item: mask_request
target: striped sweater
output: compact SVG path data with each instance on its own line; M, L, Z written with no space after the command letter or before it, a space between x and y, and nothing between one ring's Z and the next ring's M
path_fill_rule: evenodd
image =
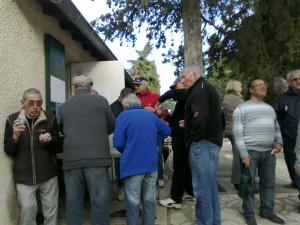
M247 150L251 150L263 152L272 150L273 143L278 143L282 144L282 139L279 126L274 109L269 105L263 102L257 102L247 101L240 104L235 110L233 114L233 134L236 145L240 153L241 158L248 155Z

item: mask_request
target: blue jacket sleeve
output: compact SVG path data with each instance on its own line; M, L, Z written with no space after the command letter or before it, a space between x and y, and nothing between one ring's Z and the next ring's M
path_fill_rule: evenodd
M157 140L159 144L161 142L171 134L171 130L168 124L159 119L156 120L157 128Z

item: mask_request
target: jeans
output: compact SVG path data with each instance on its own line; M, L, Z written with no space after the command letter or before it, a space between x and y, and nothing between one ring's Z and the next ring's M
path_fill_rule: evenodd
M182 201L182 197L185 190L189 195L193 196L192 179L191 171L188 158L189 157L189 153L184 141L184 136L182 135L173 135L172 138L173 161L173 170L174 168L172 183L170 192L172 200L176 202L177 203L181 203Z
M38 184L30 185L26 185L18 183L16 185L18 202L19 202L21 209L20 221L20 225L31 225L36 224L37 203L36 198L36 194L37 188L40 192L41 199L42 205L44 218L44 225L58 225L58 197L59 193L57 176L52 178Z
M64 177L66 192L66 216L68 225L81 225L83 216L84 200L85 184L89 193L91 205L91 225L105 225L110 224L110 217L109 194L109 173L107 167L92 167L90 168L85 168L69 170L64 171Z
M158 180L163 180L164 178L164 169L163 154L163 142L162 142L158 144Z
M118 188L119 187L123 187L123 182L121 178L120 180L120 157L115 157L114 160L115 169L115 173L117 181Z
M156 189L157 171L151 173L138 175L127 177L124 180L125 203L127 224L130 225L139 225L139 206L141 200L143 209L143 214L142 225L155 225L156 205Z
M283 150L285 160L290 177L293 183L297 188L300 193L300 176L297 175L295 171L294 167L296 160L296 155L294 151L295 147L295 141L291 140L289 137L285 136L283 138ZM300 195L299 196L300 198Z
M275 195L274 191L275 187L275 179L276 157L273 155L271 155L271 151L260 152L251 150L247 150L250 157L250 161L249 170L252 180L252 184L248 185L249 194L248 197L243 199L243 211L245 218L254 217L255 215L254 211L255 203L255 199L253 189L255 176L258 168L259 184L259 189L260 199L261 205L259 209L261 215L266 216L272 215L274 212L274 199Z
M217 179L219 156L220 150L220 146L206 140L202 140L198 142L192 142L190 148L190 160L192 175L193 192L196 199L195 213L196 215L196 221L198 225L210 225L212 224L217 225L221 225L221 217L218 190Z

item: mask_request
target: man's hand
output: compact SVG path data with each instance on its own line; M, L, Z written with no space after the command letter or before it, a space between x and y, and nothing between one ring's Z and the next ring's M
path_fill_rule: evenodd
M47 143L51 141L52 139L52 135L51 137L50 133L44 133L46 134L41 134L39 137L39 139L41 143Z
M249 167L250 163L250 156L248 155L243 157L242 156L242 161L245 165L245 167Z
M156 111L155 108L150 107L152 106L146 106L148 107L144 107L144 109L154 113Z
M271 154L274 155L280 152L282 147L282 145L277 143L275 144L273 144Z
M180 120L179 122L179 126L180 128L184 128L184 120Z
M297 175L300 176L300 171L295 169Z
M23 132L24 131L26 127L24 123L24 122L21 121L17 119L17 120L14 121L13 128L13 139L16 143L17 142L20 136L21 132Z

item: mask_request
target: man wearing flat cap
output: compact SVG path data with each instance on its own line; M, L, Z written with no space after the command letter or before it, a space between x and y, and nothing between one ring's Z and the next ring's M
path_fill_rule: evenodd
M64 142L64 148L63 167L66 192L66 216L68 225L81 225L83 216L84 196L85 186L87 186L91 202L91 224L99 224L103 225L110 224L109 219L110 215L109 202L109 174L108 167L111 166L111 160L108 135L112 133L114 129L115 118L106 99L103 96L90 94L92 79L82 75L73 77L72 84L76 94L62 104L59 112L61 121L61 132L65 135Z

